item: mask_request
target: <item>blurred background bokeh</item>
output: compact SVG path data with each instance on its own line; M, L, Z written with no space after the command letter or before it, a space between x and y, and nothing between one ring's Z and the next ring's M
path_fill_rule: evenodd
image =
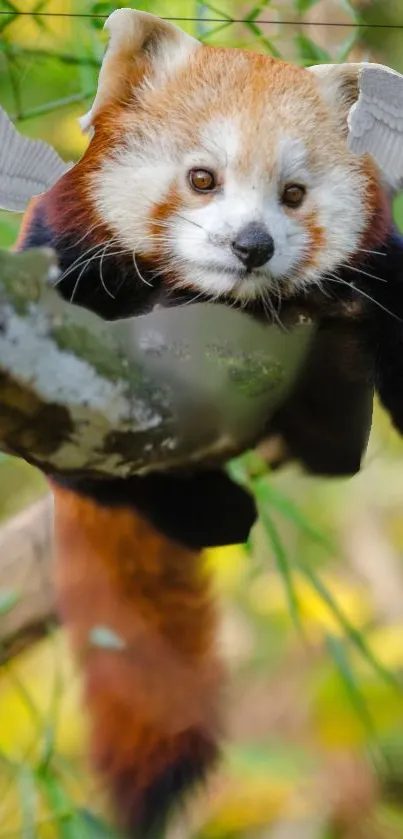
M403 445L378 406L369 449L362 473L352 480L325 482L311 479L292 469L253 480L262 517L248 545L206 553L222 608L220 643L230 671L226 722L228 737L221 766L172 835L216 839L260 836L269 839L398 839L403 831ZM80 704L80 684L54 613L51 577L51 511L44 479L25 464L0 455L0 837L83 839L117 836L110 827L102 789L87 769L84 756L86 727ZM102 25L114 4L89 0L0 0L0 103L24 134L50 141L66 160L77 160L87 145L77 123L94 94L105 41ZM365 59L377 60L403 72L403 0L243 0L140 0L135 4L122 2L116 5L131 5L172 19L210 44L247 47L302 64ZM0 213L0 247L12 246L21 222L19 214ZM396 221L403 230L403 201L396 198Z

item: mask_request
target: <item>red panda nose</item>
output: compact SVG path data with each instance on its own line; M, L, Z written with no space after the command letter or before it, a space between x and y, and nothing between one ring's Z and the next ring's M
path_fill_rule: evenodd
M250 223L241 230L231 245L233 252L248 270L262 266L271 259L274 253L274 242L266 228L263 224L255 223Z

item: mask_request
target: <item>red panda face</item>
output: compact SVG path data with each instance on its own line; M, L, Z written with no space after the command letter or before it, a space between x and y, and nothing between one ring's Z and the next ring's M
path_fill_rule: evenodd
M103 109L95 123L95 133L103 149L102 160L88 177L88 193L100 216L124 249L153 261L174 286L217 298L222 294L243 301L285 295L313 285L351 259L360 248L373 211L368 195L373 192L374 168L348 151L340 120L325 101L312 73L270 58L234 50L219 50L200 46L176 64L173 71L160 77L156 71L134 86L125 101Z

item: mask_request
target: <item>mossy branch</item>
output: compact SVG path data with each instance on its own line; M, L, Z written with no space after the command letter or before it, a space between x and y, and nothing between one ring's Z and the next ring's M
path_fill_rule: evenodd
M242 451L257 439L270 412L276 407L293 378L310 335L307 323L287 334L274 327L270 329L229 308L203 304L155 311L147 316L111 323L105 322L93 314L63 301L53 286L58 271L51 251L34 250L21 253L0 252L0 448L23 458L48 473L70 474L75 473L123 477L152 469L186 465L210 459L221 462Z

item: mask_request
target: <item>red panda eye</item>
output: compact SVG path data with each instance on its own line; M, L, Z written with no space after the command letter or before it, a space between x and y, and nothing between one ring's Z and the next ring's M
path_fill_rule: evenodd
M191 169L188 175L190 185L196 192L208 192L213 190L216 185L215 175L210 171L206 169Z
M302 203L304 199L306 192L305 188L303 186L296 184L291 184L286 186L283 192L281 197L282 203L291 208L295 208L299 207Z

